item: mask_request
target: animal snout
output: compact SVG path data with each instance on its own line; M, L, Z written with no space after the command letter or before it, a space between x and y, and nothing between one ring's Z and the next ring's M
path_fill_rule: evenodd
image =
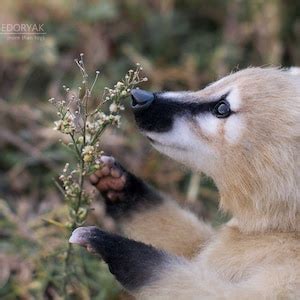
M154 94L150 92L144 90L138 89L133 89L131 92L132 104L131 104L133 111L137 112L138 111L143 111L150 107L154 99Z

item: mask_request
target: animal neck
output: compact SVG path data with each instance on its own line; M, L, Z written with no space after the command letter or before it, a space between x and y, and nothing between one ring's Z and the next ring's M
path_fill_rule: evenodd
M248 232L267 232L272 231L291 232L300 231L300 188L295 177L274 176L270 177L266 172L264 177L251 176L251 174L237 174L234 176L226 176L223 181L216 182L220 192L220 205L223 210L230 213L237 222L241 231Z
M300 232L300 211L297 207L286 202L287 199L274 199L274 203L271 205L262 205L264 204L257 205L257 203L267 203L269 199L268 200L261 198L259 200L250 197L246 198L241 197L234 199L229 195L224 192L221 196L221 205L222 209L230 213L237 223L237 225L242 232L251 233L276 232ZM290 203L296 203L295 199L289 199Z

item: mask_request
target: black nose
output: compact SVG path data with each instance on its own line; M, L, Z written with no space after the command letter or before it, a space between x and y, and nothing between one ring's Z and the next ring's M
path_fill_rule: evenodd
M131 104L134 111L139 111L147 109L150 106L154 99L154 94L150 92L144 90L138 89L133 89L131 92L132 104Z

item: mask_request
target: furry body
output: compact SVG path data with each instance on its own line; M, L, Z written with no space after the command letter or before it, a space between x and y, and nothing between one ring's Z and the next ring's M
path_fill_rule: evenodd
M77 229L69 241L90 247L99 253L110 243L112 253L116 253L117 267L111 271L115 275L127 273L128 277L119 281L139 299L229 299L300 299L300 293L300 128L300 77L297 73L274 69L250 68L228 76L198 92L169 92L154 94L151 105L144 109L135 110L136 121L141 130L158 150L196 170L204 172L213 178L219 189L221 198L220 207L233 215L232 220L215 232L210 226L200 221L191 213L178 206L175 202L160 194L122 167L111 158L104 158L107 170L98 171L90 178L106 199L108 211L117 220L123 234L127 236L126 243L122 237L108 234L105 242L98 237L105 234L90 227ZM145 257L145 245L131 240L139 241L152 246ZM102 255L110 267L114 263ZM122 252L122 260L117 254ZM140 272L141 276L132 275ZM133 246L125 247L129 243Z

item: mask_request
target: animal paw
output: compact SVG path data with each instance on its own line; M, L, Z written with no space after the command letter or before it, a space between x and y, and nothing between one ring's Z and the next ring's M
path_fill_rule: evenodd
M99 231L100 231L97 227L93 226L88 226L90 227L79 227L73 231L71 237L70 236L69 242L73 244L77 244L81 246L86 248L89 252L94 253L96 252L91 243L91 242L98 232Z
M90 181L101 193L106 199L113 202L121 200L124 195L124 189L126 184L127 178L127 173L120 164L116 162L112 156L101 156L100 160L103 164L103 167L90 176Z

